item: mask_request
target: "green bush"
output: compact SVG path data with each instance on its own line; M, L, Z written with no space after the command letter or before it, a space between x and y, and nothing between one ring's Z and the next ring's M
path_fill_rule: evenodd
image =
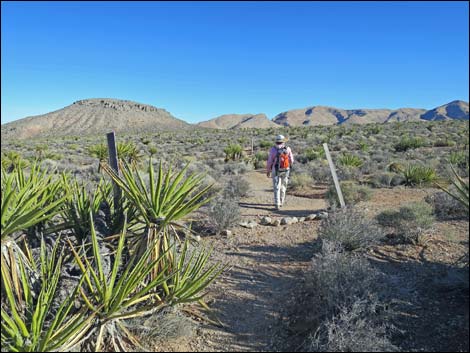
M293 174L289 181L289 188L293 190L300 190L312 185L314 183L313 179L310 175L306 174L296 173L294 174Z
M259 142L260 149L261 148L267 148L272 146L274 144L270 141L263 140Z
M433 209L428 203L422 202L415 202L401 207L398 211L392 210L387 210L378 214L376 218L380 225L393 228L395 237L402 242L416 244L424 244L426 239L425 234L432 227L434 222Z
M414 137L404 136L394 147L396 152L403 152L408 150L409 149L413 149L425 146L425 142L423 138L419 137Z

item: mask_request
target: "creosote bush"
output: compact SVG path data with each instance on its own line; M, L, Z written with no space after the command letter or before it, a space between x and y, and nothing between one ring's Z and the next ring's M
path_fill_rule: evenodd
M321 252L313 257L306 279L307 290L310 294L310 303L311 317L309 315L310 335L306 343L307 351L395 351L396 349L388 339L389 332L392 328L387 319L388 313L384 310L387 299L387 287L382 274L372 267L366 258L346 252L338 242L323 240Z
M237 200L223 197L219 196L211 201L209 205L208 216L208 220L210 224L214 227L217 234L233 226L239 222L241 217L239 205Z

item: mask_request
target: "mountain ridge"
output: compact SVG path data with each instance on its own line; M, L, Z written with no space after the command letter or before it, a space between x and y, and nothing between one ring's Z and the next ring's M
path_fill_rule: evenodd
M28 117L1 125L1 137L22 139L37 137L98 134L111 131L131 133L198 128L227 129L256 128L266 128L288 126L309 126L351 124L384 123L399 121L436 121L453 119L464 120L469 120L469 105L467 101L455 100L430 110L415 108L379 109L344 109L319 105L298 109L289 110L278 114L271 120L263 113L255 114L226 114L194 124L190 124L183 120L175 117L165 109L142 103L112 98L90 98L76 101L66 107L44 114Z

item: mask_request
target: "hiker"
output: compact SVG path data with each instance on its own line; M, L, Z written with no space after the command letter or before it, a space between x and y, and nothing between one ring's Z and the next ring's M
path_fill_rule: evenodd
M281 135L275 137L275 146L270 148L267 164L267 177L272 177L273 183L274 203L278 211L282 206L285 200L286 191L289 177L290 169L294 161L294 158L290 147L285 146L288 139Z

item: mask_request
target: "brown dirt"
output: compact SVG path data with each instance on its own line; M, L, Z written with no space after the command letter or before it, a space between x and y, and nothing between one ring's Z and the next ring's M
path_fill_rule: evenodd
M314 252L318 221L310 221L286 226L258 226L253 229L234 228L231 236L206 236L201 243L214 246L213 261L221 261L232 266L211 285L207 300L213 312L223 325L219 327L200 321L195 337L179 338L158 349L165 351L272 351L285 349L301 342L292 330L291 323L300 309L296 307L297 297L301 292L304 273ZM368 255L372 263L386 273L397 285L396 300L402 303L397 324L402 333L393 339L403 350L422 351L468 351L468 287L462 289L460 275L455 263L468 247L468 221L453 221L449 222L437 222L427 246L399 245L383 245L375 247ZM287 216L304 216L325 208L326 204L322 196L327 187L318 187L307 192L288 195L285 207L278 211L273 208L271 182L262 171L253 171L245 175L251 186L251 196L241 200L240 205L244 219L257 219L268 214L272 218ZM405 202L423 200L426 195L435 191L431 189L404 189L397 188L375 190L372 200L359 204L370 217L387 208L397 208Z

